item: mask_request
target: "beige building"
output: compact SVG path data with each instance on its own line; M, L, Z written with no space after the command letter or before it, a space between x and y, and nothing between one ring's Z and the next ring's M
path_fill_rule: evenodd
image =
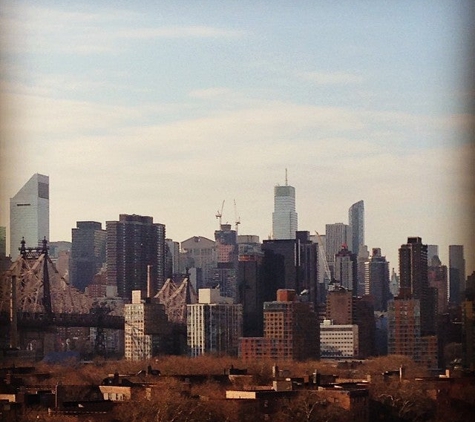
M232 299L227 297L221 297L218 289L199 289L198 296L198 303L187 305L187 341L190 356L194 357L205 354L232 355L237 355L238 351L238 341L242 334L242 304L234 304Z
M333 324L331 320L326 319L320 326L320 357L334 359L357 357L359 355L358 346L358 326L354 324L349 324L339 325Z
M125 334L125 358L129 360L137 360L150 359L151 357L161 353L164 349L164 341L169 331L169 326L167 317L164 306L158 303L153 303L150 298L142 299L140 290L134 290L132 293L132 304L126 304L124 313L125 319L124 336Z

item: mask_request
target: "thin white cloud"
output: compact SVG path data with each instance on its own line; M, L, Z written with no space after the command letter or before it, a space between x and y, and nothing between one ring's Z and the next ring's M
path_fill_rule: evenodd
M301 72L297 75L302 79L311 82L318 85L348 85L359 84L363 82L363 77L352 73L344 72Z
M16 53L29 52L41 53L58 52L68 54L90 55L108 52L115 53L124 48L124 40L141 40L195 38L215 39L238 38L246 34L243 31L212 26L196 25L141 27L136 23L140 21L140 15L134 12L113 10L90 13L82 12L71 12L58 9L35 6L26 7L7 5L0 16L0 24L8 37L2 37L1 47L3 51Z
M164 26L166 27L152 28L119 29L115 34L116 38L137 39L173 38L231 38L242 37L245 33L242 31L232 30L210 26Z
M228 88L222 87L214 87L216 88L198 89L194 90L189 93L189 96L193 98L208 99L227 97L234 92Z

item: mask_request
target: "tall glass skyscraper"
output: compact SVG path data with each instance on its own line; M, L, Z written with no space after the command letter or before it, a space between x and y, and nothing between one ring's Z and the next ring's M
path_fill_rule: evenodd
M22 238L24 238L27 247L36 247L40 245L41 241L45 238L49 241L49 177L41 174L34 174L10 201L10 255L14 260L19 254L19 249Z
M296 239L296 232L298 228L298 216L295 210L295 188L288 185L286 180L285 186L275 186L274 191L274 211L272 216L273 218L273 238L277 240L280 239Z
M365 244L364 233L364 201L360 200L354 204L349 208L349 224L351 231L351 239L348 246L351 251L358 256L360 247Z

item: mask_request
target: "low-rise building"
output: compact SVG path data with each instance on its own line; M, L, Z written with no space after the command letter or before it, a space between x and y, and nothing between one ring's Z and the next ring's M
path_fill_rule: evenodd
M149 359L153 356L160 354L164 350L165 338L169 331L169 323L165 312L164 305L157 303L153 303L150 298L142 300L140 290L134 290L132 293L132 304L125 304L125 325L124 329L125 337L125 358L129 360L138 360Z
M333 324L331 320L325 320L320 326L320 357L333 359L350 358L358 357L359 354L358 347L359 342L358 337L358 326L355 324L346 324L342 325L338 324Z

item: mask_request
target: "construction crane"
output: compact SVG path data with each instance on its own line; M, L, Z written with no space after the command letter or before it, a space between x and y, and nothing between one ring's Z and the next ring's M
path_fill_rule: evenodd
M219 221L219 230L221 229L222 219L222 215L224 207L225 200L223 200L222 203L221 210L218 210L216 214L216 217Z
M237 211L236 202L234 199L234 204L235 222L235 226L236 236L238 232L238 226L242 223L240 222L240 218L237 214Z
M322 238L321 237L319 233L315 230L315 232L318 238L319 242L319 249L322 261L323 261L324 267L324 271L325 279L330 283L332 279L331 274L326 256L326 253Z

